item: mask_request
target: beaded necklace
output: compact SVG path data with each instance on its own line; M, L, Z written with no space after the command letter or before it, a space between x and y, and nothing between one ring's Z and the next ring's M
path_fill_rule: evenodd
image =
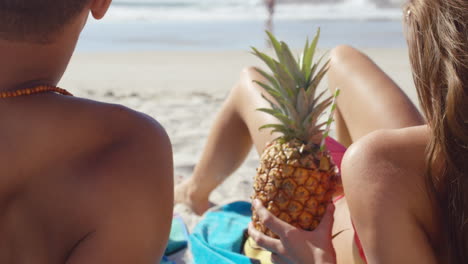
M0 92L0 99L14 97L23 96L41 93L50 92L54 92L60 94L69 96L73 96L72 94L67 91L67 90L52 86L48 85L42 85L31 88L21 89L20 89L13 91Z

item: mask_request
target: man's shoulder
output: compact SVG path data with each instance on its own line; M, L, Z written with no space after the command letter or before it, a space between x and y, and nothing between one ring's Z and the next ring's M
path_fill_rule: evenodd
M131 109L122 105L105 103L85 99L75 98L71 101L71 110L75 113L74 120L71 124L76 131L82 131L83 135L77 135L78 140L87 140L90 155L95 157L100 170L104 169L108 166L115 168L125 169L130 166L135 170L141 171L144 167L148 171L139 175L144 175L156 170L155 166L162 167L169 163L172 167L172 151L169 138L163 126L157 121L151 117L145 114Z
M160 141L168 141L169 139L163 127L158 121L146 114L134 110L120 104L107 103L80 98L68 98L65 104L67 104L67 110L71 113L73 118L67 118L69 127L71 129L96 136L95 140L103 139L100 142L105 142L109 140L117 141L136 142L159 143L163 143Z
M164 131L163 127L154 119L146 114L134 110L120 104L108 103L79 98L73 98L74 108L77 108L78 118L95 121L97 126L102 125L102 128L111 132L144 133L160 132Z

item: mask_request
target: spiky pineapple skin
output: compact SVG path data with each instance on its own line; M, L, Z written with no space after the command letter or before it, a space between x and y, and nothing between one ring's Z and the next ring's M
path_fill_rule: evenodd
M260 200L264 206L274 215L280 219L298 228L311 231L317 227L321 220L336 188L337 182L337 170L327 151L322 152L318 148L311 150L304 149L304 144L298 140L293 140L286 142L276 140L267 145L261 157L260 162L254 182L254 193L252 198ZM277 235L267 228L260 222L256 210L252 208L253 212L252 219L256 229L271 237L277 238Z

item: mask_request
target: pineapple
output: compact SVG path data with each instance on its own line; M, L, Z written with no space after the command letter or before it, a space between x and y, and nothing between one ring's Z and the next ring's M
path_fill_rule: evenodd
M281 136L269 143L261 156L260 162L254 182L254 190L253 199L259 199L272 214L284 221L296 227L306 230L313 230L317 227L325 212L327 204L331 201L337 184L337 169L324 145L324 139L327 135L332 118L323 123L318 123L319 118L333 102L332 112L335 106L334 99L338 94L323 99L325 91L316 95L317 88L328 69L329 61L319 68L320 63L323 57L316 63L312 63L320 33L319 29L312 42L307 41L301 58L296 61L286 43L277 41L271 33L267 32L278 59L276 60L252 47L253 53L265 62L273 74L256 69L269 83L257 82L275 101L270 100L263 96L270 104L272 108L263 108L258 110L272 115L279 120L279 124L271 124L263 125L260 129L270 128L274 132L279 132ZM254 208L252 219L256 229L269 236L277 238L276 234L261 224Z

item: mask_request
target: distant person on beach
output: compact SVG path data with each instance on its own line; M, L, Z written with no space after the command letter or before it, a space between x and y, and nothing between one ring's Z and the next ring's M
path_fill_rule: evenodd
M271 17L274 13L275 9L275 4L276 0L264 0L266 6Z
M56 87L66 69L80 34L90 14L96 19L102 19L112 1L108 0L0 0L0 206L0 263L11 264L47 263L88 264L148 264L159 263L168 239L172 217L173 193L173 173L171 145L163 128L152 118L119 105L107 104L71 96L67 91Z
M259 245L272 252L273 263L371 263L427 264L444 263L457 264L468 263L468 18L468 2L464 0L413 0L408 2L404 10L405 28L414 83L419 96L423 117L401 89L365 54L349 46L340 46L332 50L328 78L331 91L341 87L335 118L337 139L347 149L340 165L345 197L340 193L317 229L311 232L301 230L278 219L257 201L252 204L257 210L261 223L278 235L280 239L269 238L250 226L249 234ZM196 213L201 214L209 208L209 194L240 166L252 147L261 155L267 143L275 139L280 134L258 129L262 125L279 122L272 117L254 109L271 107L263 97L265 90L255 81L268 82L255 68L250 67L243 70L240 77L221 109L210 133L204 150L191 178L187 179L176 187L175 201L189 205ZM282 103L287 104L288 100L278 95ZM303 208L295 203L294 208Z
M276 0L264 0L264 2L268 12L268 16L266 24L266 29L271 32L273 32L273 20L275 9Z

